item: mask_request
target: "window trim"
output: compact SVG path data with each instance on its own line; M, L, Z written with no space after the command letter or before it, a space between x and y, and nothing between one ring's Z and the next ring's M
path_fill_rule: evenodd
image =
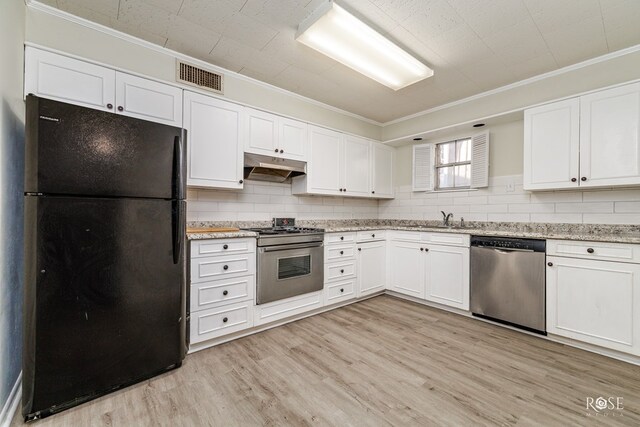
M470 183L466 186L455 186L455 174L454 177L454 186L450 187L440 187L440 180L438 170L444 168L468 165L471 174L472 152L472 146L473 140L471 136L467 137L459 138L434 144L434 161L433 165L434 169L434 184L433 191L451 191L462 190L462 191L471 189L471 180L469 179ZM439 164L440 154L440 148L442 145L454 143L454 151L457 156L457 151L455 150L455 146L458 142L466 140L470 141L469 142L470 153L468 161L445 163Z

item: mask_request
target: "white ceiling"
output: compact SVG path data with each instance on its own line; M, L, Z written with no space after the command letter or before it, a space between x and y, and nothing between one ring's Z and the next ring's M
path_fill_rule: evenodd
M415 54L435 70L435 76L396 92L367 78L295 41L294 36L298 24L325 0L38 0L54 7L211 63L380 122L385 122L640 43L640 0L344 0L339 3Z

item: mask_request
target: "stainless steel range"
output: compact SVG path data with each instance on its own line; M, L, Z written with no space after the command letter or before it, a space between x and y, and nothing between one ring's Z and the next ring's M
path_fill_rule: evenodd
M247 230L259 233L257 241L258 250L257 265L257 304L262 304L303 294L321 290L324 282L324 254L323 247L324 229L295 227L295 218L274 218L272 228L252 228Z

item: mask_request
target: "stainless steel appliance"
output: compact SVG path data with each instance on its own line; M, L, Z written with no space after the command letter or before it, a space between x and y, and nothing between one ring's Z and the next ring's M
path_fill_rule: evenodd
M471 261L470 308L474 315L491 319L536 332L546 334L546 303L545 259L546 241L542 240L474 236L471 240Z
M324 254L323 247L324 229L295 227L295 220L290 218L275 218L271 228L254 228L249 230L260 233L257 242L258 249L257 266L257 304L262 304L303 294L321 290L324 282Z
M306 162L270 156L261 155L249 153L245 153L244 160L244 179L263 181L276 182L282 183L291 178L306 174Z

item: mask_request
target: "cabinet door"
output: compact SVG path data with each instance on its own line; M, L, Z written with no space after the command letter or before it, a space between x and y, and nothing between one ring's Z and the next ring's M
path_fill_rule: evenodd
M307 139L307 129L308 125L305 123L282 117L279 122L279 147L283 152L280 157L303 161L307 159L306 153Z
M591 94L580 98L580 171L581 179L586 179L579 184L584 187L640 184L640 82Z
M242 107L237 105L199 94L185 91L184 108L185 121L184 126L187 131L188 165L188 185L202 187L239 189L243 187L243 154L241 141L242 133Z
M393 169L394 149L379 143L371 142L371 178L372 182L371 189L371 196L377 198L393 198Z
M579 101L576 97L568 100L557 102L526 110L524 118L524 178L523 186L525 190L571 188L579 186L579 133L580 129L579 116Z
M343 152L344 160L342 164L344 194L350 196L370 197L370 142L364 139L345 135L343 147Z
M364 296L376 292L381 291L385 289L386 273L386 241L374 242L359 244L357 253L358 259L358 296Z
M469 248L463 247L437 246L427 246L427 250L425 266L425 282L426 294L425 299L430 301L464 310L469 310Z
M137 118L174 126L182 127L182 89L124 73L116 72L116 99L117 113Z
M277 142L278 138L277 125L278 116L257 110L247 108L246 121L247 129L245 141L245 151L253 153L273 156L278 155L279 149Z
M342 134L334 131L314 126L309 126L310 140L310 155L307 167L308 171L307 179L309 180L307 191L311 193L338 195L344 194L339 190L343 188L340 174L342 163L341 149L342 147Z
M396 241L391 241L389 245L389 255L388 259L389 277L389 288L394 291L415 297L424 299L425 294L424 279L424 263L425 253L419 249L424 248L420 244Z
M640 328L636 319L640 314L640 265L634 264L555 257L546 257L552 265L547 267L547 332L640 356Z
M115 97L115 71L110 69L30 47L25 49L25 95L30 93L39 96L90 108L107 111L114 111Z

